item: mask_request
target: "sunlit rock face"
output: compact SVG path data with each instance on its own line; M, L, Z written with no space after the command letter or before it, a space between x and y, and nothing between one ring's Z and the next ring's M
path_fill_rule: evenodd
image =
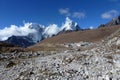
M110 26L119 25L120 23L120 16L119 16L115 18L114 18L109 22L106 24L104 25L106 26Z

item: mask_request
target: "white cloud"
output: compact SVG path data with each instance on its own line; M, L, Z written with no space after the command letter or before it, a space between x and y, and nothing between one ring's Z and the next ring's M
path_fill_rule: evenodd
M68 16L71 17L81 19L85 17L85 13L81 12L76 12L70 13L70 9L69 8L65 8L63 9L62 7L60 10L59 8L59 13L68 17Z
M105 19L110 19L115 17L118 16L119 12L116 10L113 10L106 12L101 15L102 18Z
M31 25L31 23L25 23L24 26L21 26L19 27L15 25L11 25L10 27L5 27L4 29L0 29L0 40L5 40L9 37L13 35L18 36L25 36L29 34L30 33L32 33L36 31L33 29L28 28L29 25Z
M60 9L59 10L60 14L67 16L70 16L72 14L69 12L69 8L63 8L65 9L62 8Z
M60 30L58 26L55 24L51 24L53 25L50 25L47 27L45 29L44 33L43 33L46 38L49 37L50 37L57 34Z
M89 29L94 29L94 27L92 26L90 26Z
M85 14L82 12L74 12L73 15L74 18L79 18L80 19L85 17Z

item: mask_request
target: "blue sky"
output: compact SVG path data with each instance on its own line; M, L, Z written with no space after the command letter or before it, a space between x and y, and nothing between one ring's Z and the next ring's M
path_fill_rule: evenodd
M58 24L59 26L64 22L66 17L68 16L71 19L76 22L83 28L87 28L91 26L96 27L101 24L109 21L113 18L119 15L120 10L120 0L0 0L0 29L3 29L4 27L8 27L13 24L19 26L19 25L23 25L23 22L30 22L42 24L48 26L46 25L53 24Z

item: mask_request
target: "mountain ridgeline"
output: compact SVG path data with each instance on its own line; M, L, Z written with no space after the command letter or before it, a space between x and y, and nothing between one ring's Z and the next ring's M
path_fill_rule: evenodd
M65 23L61 26L63 27L58 28L60 27L56 27L58 26L54 24L47 27L44 26L36 23L32 23L32 24L28 26L28 28L33 29L36 31L34 33L30 33L26 36L18 36L14 35L10 37L6 40L4 40L8 43L9 43L23 47L27 47L37 43L45 39L59 34L73 31L77 31L81 30L79 26L76 22L74 22L67 17Z
M115 18L114 18L109 22L105 24L101 24L99 27L99 28L102 27L108 27L118 25L120 25L120 16L119 16Z
M79 40L78 41L84 40L82 41L89 40L90 37L90 41L94 39L95 40L99 39L100 38L102 39L104 36L109 36L107 35L109 35L117 29L117 26L114 30L114 27L112 28L97 29L95 30L85 30L82 32L83 29L80 28L78 24L79 23L74 22L67 17L65 23L60 27L59 27L55 24L51 25L47 27L44 26L36 23L33 23L28 26L29 29L33 29L36 31L32 33L27 34L29 35L23 36L16 36L14 35L10 37L6 40L5 41L5 42L19 46L23 47L27 47L35 44L42 41L43 42L44 42L44 38L45 39L52 37L56 35L64 34L68 33L72 32L75 32L77 33L70 34L70 35L68 34L66 35L69 35L69 36L62 35L64 37L59 36L61 37L58 36L58 37L55 37L55 40L57 40L57 38L60 40L63 40L62 43L63 41L64 43L64 39L62 38L69 37L71 36L72 37L76 36L78 33L78 35L75 40L75 41ZM115 26L120 24L120 16L117 17L113 19L109 22L105 24L100 25L98 28L105 27ZM65 39L69 42L70 39L69 38ZM50 42L52 40L51 38ZM53 41L55 42L53 39L52 43ZM80 31L78 32L75 31ZM103 37L103 33L104 35ZM71 35L73 35L75 35L73 36ZM109 30L111 31L108 31ZM94 35L95 34L97 35ZM90 36L87 36L88 35ZM98 37L99 35L99 38ZM68 40L67 39L69 39L69 40ZM48 40L45 40L46 41Z

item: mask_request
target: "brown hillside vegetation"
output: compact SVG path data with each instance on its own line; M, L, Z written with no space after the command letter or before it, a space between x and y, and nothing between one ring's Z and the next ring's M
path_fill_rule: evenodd
M0 52L22 52L23 50L24 49L20 47L15 45L4 42L1 41L0 44Z
M65 49L64 47L56 45L58 44L61 43L59 44L63 43L61 44L66 43L73 43L82 41L89 42L97 42L102 40L109 36L120 28L120 25L116 26L108 27L102 27L97 29L91 30L80 31L67 33L60 34L51 38L46 39L37 44L30 47L28 49L36 51L39 50L52 50Z
M80 31L76 32L66 33L55 36L51 38L46 39L39 43L65 43L78 42L83 41L90 42L99 41L107 37L111 34L113 33L120 28L120 24L119 26L106 27L102 27L97 29L91 30Z

